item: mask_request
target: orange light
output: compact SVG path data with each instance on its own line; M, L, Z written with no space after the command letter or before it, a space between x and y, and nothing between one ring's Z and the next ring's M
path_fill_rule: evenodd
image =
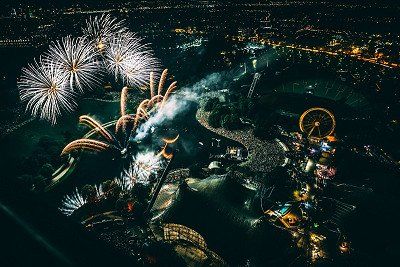
M134 204L132 202L128 202L127 204L127 208L128 212L132 212L134 209Z

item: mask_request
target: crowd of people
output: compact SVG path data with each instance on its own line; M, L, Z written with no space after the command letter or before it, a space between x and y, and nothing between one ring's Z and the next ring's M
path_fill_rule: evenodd
M210 112L202 111L204 110L199 109L197 113L197 119L201 125L210 130L220 135L238 142L244 145L248 151L249 155L249 159L247 163L251 171L260 172L266 172L270 171L277 166L283 165L285 161L285 154L284 150L276 140L269 141L265 141L255 137L251 128L231 131L223 128L215 128L210 126L207 119Z

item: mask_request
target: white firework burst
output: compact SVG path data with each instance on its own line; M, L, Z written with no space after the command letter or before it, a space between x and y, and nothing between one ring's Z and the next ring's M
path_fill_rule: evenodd
M103 198L101 197L105 196L105 193L103 189L103 185L101 184L97 185L99 186L95 185L96 197L98 199Z
M59 210L64 214L68 216L72 215L75 211L87 203L87 202L82 196L79 192L77 188L76 188L74 192L69 195L66 195L63 199L61 203L61 207L59 207Z
M159 68L159 63L152 53L151 49L149 49L147 45L141 43L142 39L131 33L124 33L114 37L105 51L104 56L106 68L110 74L114 75L116 81L122 81L125 85L132 86L136 86L140 87L148 84L148 79L149 73Z
M121 174L121 176L117 178L115 178L115 181L122 191L128 191L132 189L136 183L136 176L131 173L129 169L128 170L124 170Z
M35 60L33 64L29 64L27 68L23 68L21 78L18 85L21 100L26 103L26 110L31 112L32 116L49 121L53 124L57 123L57 118L64 112L71 112L75 109L77 105L75 101L76 94L70 88L67 81L68 78L65 73L58 64L48 61L44 62L40 57L39 61Z
M144 153L140 153L135 157L132 165L135 167L137 175L138 175L138 182L141 183L148 183L149 179L152 174L156 174L160 169L162 166L161 157L152 152L146 152Z
M82 30L85 37L100 51L107 47L109 42L113 39L114 36L128 31L123 20L118 20L112 17L108 14L103 14L100 16L90 17L86 22L86 26Z
M58 41L51 44L45 58L45 61L49 61L59 65L69 78L70 87L79 91L82 92L87 89L91 89L100 84L101 79L101 64L97 61L98 54L86 40L82 38L74 38L70 36L67 36Z
M144 153L140 153L135 157L132 158L132 161L128 168L122 172L121 177L119 183L122 188L126 188L128 190L132 189L135 184L138 183L146 185L150 183L150 176L157 173L161 169L162 165L161 158L152 152L146 152Z

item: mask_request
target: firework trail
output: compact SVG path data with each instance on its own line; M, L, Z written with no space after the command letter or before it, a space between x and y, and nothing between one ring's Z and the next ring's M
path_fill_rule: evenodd
M175 138L171 139L167 139L165 138L162 140L166 143L165 144L162 149L157 155L159 157L163 156L162 157L169 160L173 158L173 153L167 153L166 148L167 150L168 145L171 144L175 143L179 138L180 135L178 134Z
M115 132L118 133L122 127L124 129L125 126L127 122L130 122L135 121L135 117L134 117L130 115L123 115L125 116L121 116L118 120L116 124L116 127Z
M82 93L85 90L89 90L100 84L100 64L97 60L97 53L92 48L91 44L82 38L75 38L68 36L61 39L61 41L54 42L50 45L49 50L45 55L44 61L48 61L53 62L58 65L66 74L69 77L70 87L75 90L75 89Z
M162 101L163 97L162 95L157 95L153 97L152 97L149 102L148 104L148 108L152 108L153 106L161 101Z
M74 192L71 194L64 197L61 203L61 207L59 209L62 213L68 216L72 215L75 211L87 203L86 201L79 192L77 188L76 188Z
M166 68L162 73L159 81L158 88L158 94L142 102L139 106L137 110L136 116L133 129L131 133L131 137L135 140L142 140L146 136L153 125L157 125L161 123L166 117L170 117L169 113L170 114L176 114L175 110L176 104L176 100L170 103L167 108L166 104L170 96L177 87L177 83L175 82L171 83L163 96L162 94L163 88L165 83L168 72ZM139 125L139 121L143 119L144 123ZM152 78L150 74L150 83ZM151 97L151 91L150 94Z
M105 65L109 73L113 75L116 81L120 81L129 86L135 86L140 87L147 84L148 80L148 76L151 71L158 68L159 64L157 60L153 57L152 52L147 45L140 44L142 39L131 33L125 33L121 36L117 36L112 39L104 54Z
M139 119L147 119L149 116L147 110L148 105L149 101L148 99L144 99L139 105L137 109L135 121L135 125L137 125Z
M119 22L116 18L112 18L109 14L103 14L100 16L90 17L86 22L86 26L82 29L85 39L89 40L97 49L101 51L108 46L110 41L117 35L119 35L128 32L128 30L125 26L123 20Z
M175 143L179 138L180 136L179 134L174 138L170 139L166 138L163 138L163 141L167 144L171 144Z
M32 116L49 121L53 124L57 123L57 118L64 112L71 112L75 109L77 105L75 101L76 94L70 88L67 81L68 77L65 75L65 71L56 63L49 61L44 62L41 57L38 62L35 60L33 64L29 64L27 68L23 68L21 78L18 85L21 101L26 103L26 110L31 112Z
M121 112L120 110L121 116L125 116L126 114L126 107L128 95L128 87L123 87L123 89L121 91L121 97L120 102L121 108L120 106Z
M85 149L97 152L101 151L105 151L125 153L126 152L126 148L121 147L121 143L117 140L115 136L108 131L105 127L95 120L87 115L84 115L79 117L79 122L88 126L92 129L92 133L97 132L108 142L104 142L92 139L85 138L76 140L69 143L62 151L61 155L65 155L74 151L82 149Z
M146 99L141 102L138 107L136 113L134 117L134 122L133 126L135 129L138 125L140 120L146 119L149 117L146 108L149 101L150 100Z
M168 99L170 94L177 88L177 83L176 81L172 83L167 90L163 98L163 100L161 104L161 107L163 107Z
M98 122L92 118L86 115L83 115L79 117L79 122L88 126L98 132L108 141L112 143L118 144L118 142L113 135Z
M173 153L168 153L167 154L166 149L168 145L168 143L165 143L165 144L162 149L158 154L157 156L160 157L162 156L163 158L168 159L172 159L173 157Z
M150 73L150 98L152 99L154 96L154 73L152 70Z
M168 69L164 69L161 76L159 83L158 90L158 95L161 95L162 94L162 90L164 86L166 78L168 73Z
M123 88L121 95L121 101L120 106L122 115L117 121L115 125L115 135L110 132L102 125L90 117L85 115L80 117L80 123L87 125L93 129L91 133L96 132L106 140L106 142L99 141L91 139L78 139L68 144L63 150L61 156L81 149L87 149L93 151L99 151L120 152L121 156L125 157L129 154L129 139L138 140L145 138L152 125L156 125L161 122L168 113L164 111L167 110L174 113L174 103L167 108L163 106L176 88L176 82L173 82L166 91L165 95L156 95L150 99L146 99L141 102L138 107L135 114L126 114L126 95L128 88ZM165 149L168 144L175 142L176 138L169 142L165 141L166 145L163 149L161 153L157 154L154 158L164 157L170 159L173 155L166 153ZM138 172L138 178L142 177L144 180L145 172ZM145 158L142 153L137 156L139 160ZM137 172L147 168L138 167ZM166 71L164 71L164 79L165 80ZM123 136L120 131L123 128ZM122 136L125 139L118 139Z
M106 143L100 141L89 139L79 139L71 142L66 146L64 148L61 153L61 155L65 155L77 150L84 149L95 151L97 152L102 151L108 150L113 147Z

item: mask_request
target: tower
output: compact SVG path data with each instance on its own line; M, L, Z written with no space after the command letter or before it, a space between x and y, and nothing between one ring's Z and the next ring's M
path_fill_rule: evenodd
M261 76L261 74L259 73L255 73L253 80L248 92L248 98L251 98L254 91L255 87Z

